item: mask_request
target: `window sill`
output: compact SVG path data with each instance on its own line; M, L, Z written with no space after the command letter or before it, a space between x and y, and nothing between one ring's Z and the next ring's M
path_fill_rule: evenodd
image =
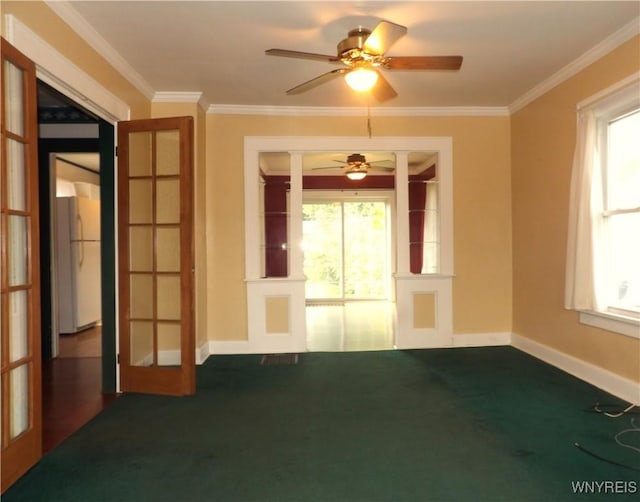
M579 314L579 319L581 323L614 332L640 340L640 320L634 318L608 312L582 311Z

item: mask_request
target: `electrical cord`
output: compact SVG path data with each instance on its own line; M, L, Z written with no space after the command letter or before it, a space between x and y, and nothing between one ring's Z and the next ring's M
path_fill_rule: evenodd
M597 454L587 449L578 443L577 442L573 445L580 450L588 454L593 457L610 464L628 469L635 471L640 472L640 468L638 468L624 464L608 459Z
M610 413L605 411L600 408L600 404L596 403L594 406L594 410L605 415L606 416L612 418L617 418L622 416L630 411L638 405L632 404L628 406L628 407L621 411L617 413Z
M627 434L631 432L636 432L636 433L640 432L640 428L636 425L633 418L631 418L631 428L623 430L616 434L614 438L617 444L623 447L631 449L636 451L640 454L640 448L630 444L624 443L619 439L621 435Z
M631 424L631 428L625 429L617 433L614 437L615 442L620 446L636 451L640 453L640 448L633 445L628 444L621 441L620 437L631 432L640 432L640 428L636 426L634 417L632 417L630 422ZM580 450L600 460L608 463L614 465L635 471L640 472L640 468L638 468L614 461L601 456L586 448L576 442L574 446ZM597 412L602 414L610 418L618 418L628 413L638 405L632 404L621 411L614 413L606 412L601 408L599 403L596 403L593 408Z

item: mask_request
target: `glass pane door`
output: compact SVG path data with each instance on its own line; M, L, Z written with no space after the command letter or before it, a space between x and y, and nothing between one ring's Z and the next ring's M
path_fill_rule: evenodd
M123 152L119 157L120 257L121 319L120 330L122 391L173 394L189 394L195 390L192 271L193 267L192 223L192 119L188 117L127 122L119 124L119 145Z
M35 71L34 64L2 39L2 108L0 121L2 125L2 159L0 173L0 229L1 237L0 264L1 342L0 400L1 404L2 490L6 489L41 457L41 420L40 309L37 154Z
M344 299L384 299L388 298L387 285L389 274L388 260L389 248L387 237L386 203L379 201L369 202L343 202L344 249Z
M313 300L343 300L388 299L389 249L387 215L387 204L383 201L342 201L304 203L303 210L304 270L307 279L306 286L306 298Z
M330 202L326 203L308 203L303 205L304 272L306 279L306 299L339 299L343 298L342 235L342 206L340 202Z

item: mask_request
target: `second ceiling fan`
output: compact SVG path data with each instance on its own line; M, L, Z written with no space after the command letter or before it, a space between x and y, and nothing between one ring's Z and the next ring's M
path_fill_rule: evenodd
M458 70L462 65L463 56L387 56L386 53L394 43L407 33L407 27L386 21L380 21L372 31L362 27L349 31L348 36L338 44L336 56L274 48L264 51L267 55L315 60L338 64L343 66L323 74L286 91L287 94L300 94L343 75L352 89L361 91L370 90L376 101L383 102L396 97L397 93L379 70Z
M375 170L384 171L389 173L394 171L394 167L392 167L393 161L390 160L368 161L365 156L359 153L355 153L348 155L346 161L338 160L333 161L342 165L340 166L345 169L344 173L350 180L360 180L367 176L369 170ZM335 169L337 166L328 166L324 167L315 167L314 170L331 169ZM382 166L379 164L387 164L386 166Z

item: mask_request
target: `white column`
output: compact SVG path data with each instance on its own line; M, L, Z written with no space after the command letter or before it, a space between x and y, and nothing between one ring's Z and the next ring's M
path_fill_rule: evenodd
M408 216L409 212L408 191L408 152L405 151L395 152L396 160L395 179L396 201L396 259L397 263L396 274L400 276L405 276L410 273L409 254L409 220Z
M261 274L260 265L260 238L261 232L259 215L261 210L259 207L260 193L259 160L259 152L249 149L245 140L245 147L244 154L245 158L244 171L245 182L244 187L245 209L244 219L245 223L245 278L248 280L254 280L260 278Z
M298 152L291 152L290 175L290 205L289 209L290 217L290 233L288 241L289 257L289 278L294 279L304 279L303 271L302 228L303 179L302 158L302 153Z

